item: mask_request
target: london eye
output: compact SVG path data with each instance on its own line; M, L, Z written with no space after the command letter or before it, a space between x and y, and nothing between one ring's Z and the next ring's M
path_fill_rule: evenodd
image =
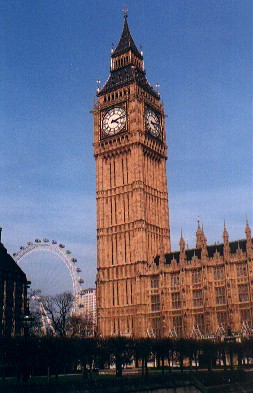
M31 290L40 290L42 296L47 296L66 291L70 292L77 298L82 288L83 279L80 276L81 269L77 265L77 258L73 257L72 252L68 249L66 249L65 245L54 240L50 241L46 237L42 240L38 238L33 242L29 241L26 245L20 246L19 251L14 253L13 257L16 262L25 272L28 278L31 282ZM41 252L46 252L51 254L51 258L46 257ZM32 254L32 257L28 257Z

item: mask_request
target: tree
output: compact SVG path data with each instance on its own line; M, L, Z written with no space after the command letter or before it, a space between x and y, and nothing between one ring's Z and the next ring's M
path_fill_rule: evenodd
M41 310L41 290L39 289L35 289L37 290L32 290L29 295L29 310L33 318L32 331L33 334L38 335L42 335L43 333L42 313Z
M95 332L95 327L93 315L90 313L91 314L86 314L80 315L74 314L69 317L68 323L67 334L71 337L93 337Z
M132 361L133 357L132 342L132 340L128 338L120 336L115 336L117 337L112 337L108 338L107 343L107 347L109 352L111 356L111 363L116 365L116 376L120 378L121 376L122 378L122 366Z
M42 298L42 304L44 309L48 316L49 322L55 333L61 337L66 337L68 329L71 312L73 305L74 297L72 293L68 292L64 292L64 293L53 296L49 296Z

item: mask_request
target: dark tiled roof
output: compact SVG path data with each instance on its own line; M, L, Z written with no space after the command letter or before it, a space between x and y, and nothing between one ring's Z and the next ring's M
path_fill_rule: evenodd
M132 65L128 65L123 67L116 70L112 71L110 76L103 88L99 92L97 95L99 96L125 86L131 83L135 82L142 88L150 94L154 96L155 98L159 99L159 96L149 83L146 77L145 72Z
M246 250L246 240L244 239L242 240L234 241L229 243L230 247L230 248L231 253L235 254L238 248L238 244L240 248L244 253Z
M246 239L242 239L244 240L240 240L234 241L229 243L231 255L236 253L238 249L238 244L242 252L246 252ZM216 244L208 246L207 247L207 251L209 259L210 258L212 258L216 252L223 256L223 254L224 244ZM195 249L189 249L185 251L187 261L189 261L195 256L199 259L201 259L201 249L193 248ZM176 252L172 252L168 254L165 255L166 260L166 264L170 264L174 258L178 264L179 260L180 252L178 251ZM159 263L160 256L156 256L154 260L157 266Z
M191 260L195 255L198 259L201 259L201 249L193 248L195 249L190 249L186 250L186 254L187 260Z
M132 37L128 26L127 19L126 17L125 19L123 29L120 39L117 46L112 55L113 58L126 52L130 50L137 56L141 59L143 58L141 54L137 48Z
M180 254L179 252L174 252L176 253L170 253L165 255L166 263L166 264L170 264L174 258L177 262L177 263L179 262L179 258Z
M220 253L221 256L223 256L223 249L224 245L222 244L216 244L218 245L214 244L216 245L207 246L208 257L211 258L213 257L216 252Z
M16 263L12 257L8 254L6 248L2 245L4 244L0 243L0 274L4 276L9 275L11 275L13 279L21 279L22 281L26 281L26 276L24 272L22 270Z

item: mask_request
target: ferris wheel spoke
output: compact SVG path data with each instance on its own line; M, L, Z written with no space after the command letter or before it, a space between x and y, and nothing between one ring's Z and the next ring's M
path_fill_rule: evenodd
M36 290L38 289L42 290L44 296L46 296L47 292L56 290L57 288L61 289L61 285L67 285L67 277L69 273L71 280L72 293L77 296L81 289L80 276L77 274L76 259L72 256L70 251L61 248L56 244L52 244L48 242L44 242L31 243L30 241L26 247L22 247L19 252L14 254L14 258L17 264L23 264L25 261L25 267L30 275L35 272L35 278L37 279L32 280L32 289ZM39 260L39 263L35 263L34 258L29 261L28 255L40 253L41 251L48 252L54 255L57 259L58 264L52 260L46 263L46 260ZM39 285L43 288L34 288ZM64 267L60 262L60 261L64 263ZM76 260L73 262L72 259Z

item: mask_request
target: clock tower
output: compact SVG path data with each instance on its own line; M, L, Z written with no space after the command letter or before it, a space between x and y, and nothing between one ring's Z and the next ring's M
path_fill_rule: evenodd
M123 30L118 44L111 54L110 75L104 86L97 91L97 101L94 108L94 153L96 161L97 240L97 303L98 333L103 336L118 335L145 337L149 328L148 313L149 301L146 289L148 277L146 273L148 264L157 254L170 252L170 239L166 164L167 154L164 107L159 94L151 86L147 80L144 68L143 55L136 46L131 35L125 12Z

